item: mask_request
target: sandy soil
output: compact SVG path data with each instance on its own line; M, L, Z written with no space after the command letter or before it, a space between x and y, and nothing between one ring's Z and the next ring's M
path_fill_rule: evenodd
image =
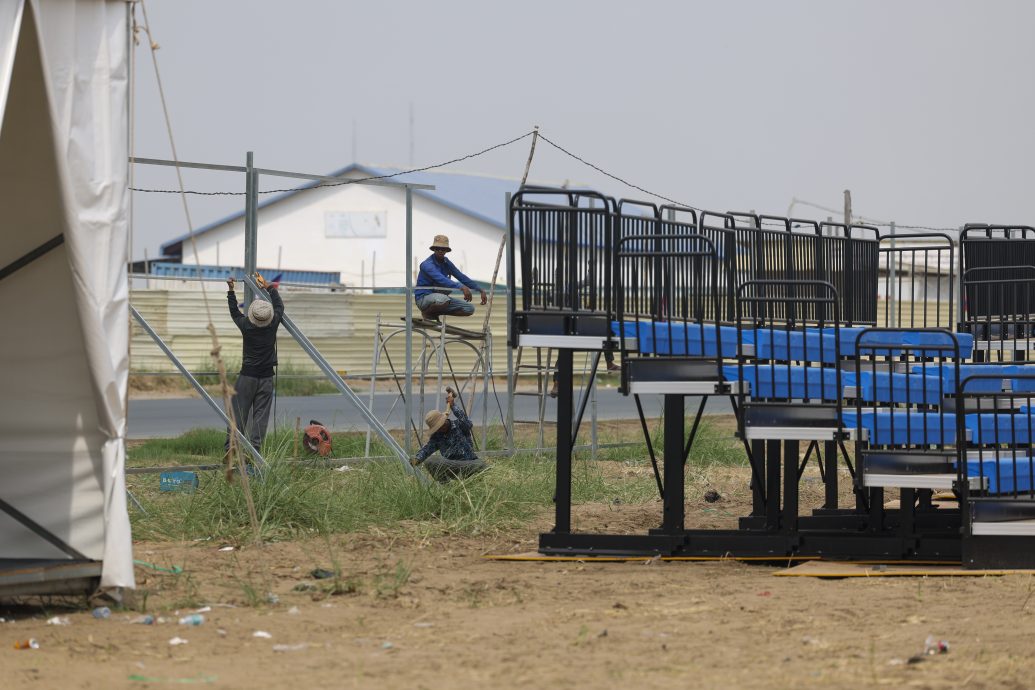
M776 567L733 563L525 563L490 561L484 555L534 551L536 534L549 525L547 517L519 532L466 537L419 536L419 527L391 534L372 533L220 551L218 543L137 543L136 557L161 566L182 565L186 573L176 576L138 568L140 594L136 605L172 621L150 626L129 624L140 612L116 611L110 620L94 620L87 611L21 608L0 611L17 621L0 624L0 664L4 688L123 688L189 683L222 688L322 688L617 687L798 688L919 687L1027 688L1035 685L1032 641L1035 630L1035 581L1028 573L999 577L816 580L772 577ZM656 520L658 505L591 505L579 507L575 521L582 529L639 530ZM726 499L711 505L690 497L690 526L729 524L745 507L738 480L719 487ZM909 663L930 634L950 642L950 652ZM174 618L211 605L200 627L181 626ZM39 650L13 650L12 643L25 637L39 640ZM313 568L340 569L340 578L313 579ZM67 615L68 626L46 625L45 618ZM187 638L187 645L170 646L174 637ZM280 601L269 605L267 592Z

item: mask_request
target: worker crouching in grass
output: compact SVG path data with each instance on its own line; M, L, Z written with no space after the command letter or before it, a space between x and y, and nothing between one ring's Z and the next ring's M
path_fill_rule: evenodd
M451 479L468 477L485 469L488 465L474 453L472 432L473 424L452 391L448 391L446 399L447 411L452 411L455 419L449 419L446 412L431 410L424 418L430 432L428 442L418 450L412 462L415 467L423 463L430 474L438 481L445 482ZM429 457L438 450L441 457Z
M250 304L246 315L240 310L235 292L235 281L232 277L227 279L228 291L227 295L230 316L241 332L243 343L242 366L234 388L233 411L237 427L256 450L260 450L267 430L274 391L274 375L277 364L276 335L284 313L284 306L276 286L267 284L261 275L256 273L256 283L269 294L269 301L256 299ZM228 429L224 451L229 454L232 431Z

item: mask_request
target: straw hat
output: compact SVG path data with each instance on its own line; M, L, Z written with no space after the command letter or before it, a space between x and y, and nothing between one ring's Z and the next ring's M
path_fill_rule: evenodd
M451 251L449 244L449 238L445 235L436 235L430 248L433 252L436 248L441 248L447 250L447 252Z
M256 299L250 305L248 309L247 317L250 322L257 327L263 327L267 326L271 323L273 316L273 309L271 303L267 301Z
M444 412L436 410L430 410L425 417L425 422L429 429L430 434L433 434L440 430L446 423L449 420Z

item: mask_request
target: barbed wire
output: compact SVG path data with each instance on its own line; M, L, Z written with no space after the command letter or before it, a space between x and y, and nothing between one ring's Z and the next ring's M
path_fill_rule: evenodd
M372 181L384 180L443 167L474 158L508 146L531 136L534 131L529 131L517 137L470 154L427 166L409 169L388 174L349 179L338 182L329 182L300 187L265 190L260 190L257 194L270 194L302 191L320 188L335 187ZM244 196L248 192L205 191L192 190L183 190L182 193L200 196ZM130 187L131 191L147 193L180 194L181 190L177 189L155 189Z

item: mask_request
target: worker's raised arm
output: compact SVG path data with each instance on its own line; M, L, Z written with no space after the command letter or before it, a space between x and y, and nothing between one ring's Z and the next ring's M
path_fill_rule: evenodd
M240 327L247 320L245 315L240 311L236 297L234 284L235 282L233 278L227 279L228 291L227 296L228 302L229 314L235 323Z
M274 316L279 322L283 315L284 311L284 305L282 299L279 294L279 290L273 285L269 285L267 289L274 312Z
M457 424L464 431L470 431L473 427L473 422L469 419L459 399L454 399L452 405L450 406Z

